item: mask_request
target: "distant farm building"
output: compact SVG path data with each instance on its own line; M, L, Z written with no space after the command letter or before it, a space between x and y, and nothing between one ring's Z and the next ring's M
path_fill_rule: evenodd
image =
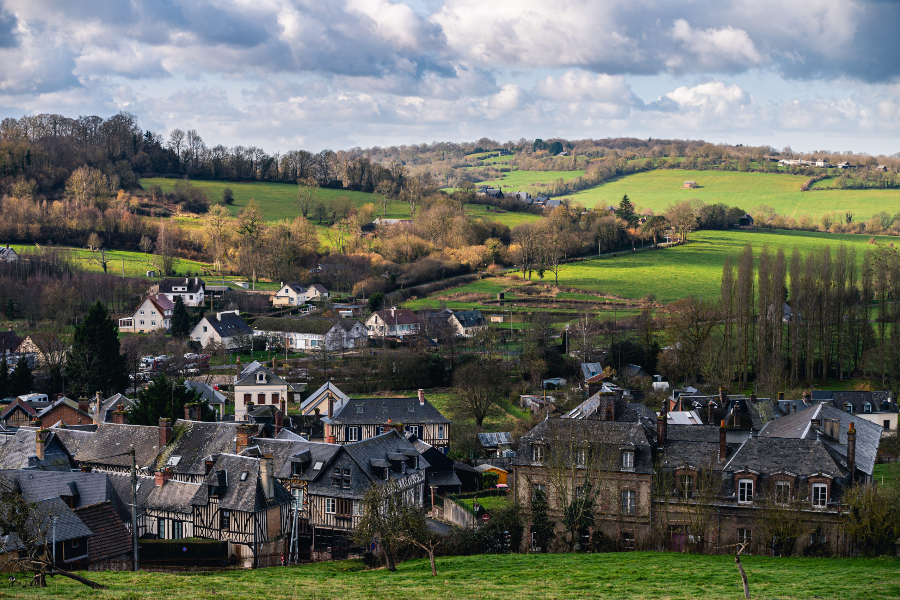
M696 181L684 181L682 189L694 189L698 187Z

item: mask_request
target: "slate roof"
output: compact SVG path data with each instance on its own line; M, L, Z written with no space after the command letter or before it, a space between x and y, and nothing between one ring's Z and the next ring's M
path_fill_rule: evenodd
M299 318L282 318L268 317L257 319L254 323L253 328L255 331L272 332L282 332L299 333L319 335L324 335L334 328L335 322L330 319L313 317Z
M897 412L897 405L891 401L891 393L887 391L837 391L832 393L831 399L838 410L845 410L845 403L851 403L854 413L861 413L865 414L865 404L870 403L872 412L882 412L887 406L887 412Z
M335 385L332 382L328 381L304 400L301 405L301 411L306 411L308 407L316 403L318 399L323 397L326 393L330 393L336 399L335 408L339 407L349 400L349 397L345 394Z
M323 422L333 425L376 424L385 424L390 418L393 423L414 423L418 424L441 423L448 424L452 422L442 415L426 398L424 405L420 405L417 397L410 398L388 398L352 399L334 412L332 419L322 418ZM362 406L362 412L358 411Z
M325 471L327 466L340 449L340 445L314 442L310 442L306 440L286 440L262 438L253 438L248 452L252 450L252 446L258 447L259 454L271 453L274 457L275 463L275 477L281 479L289 479L292 475L292 463L298 462L306 464L298 478L302 480L311 480L316 478L320 473ZM321 468L317 470L313 468L321 462Z
M587 380L603 372L603 368L601 363L597 362L591 363L581 363L581 368L582 374L584 379Z
M399 325L416 324L419 320L415 313L409 309L389 309L378 311L374 314L378 316L380 320L388 325Z
M635 452L635 473L653 473L653 459L651 446L645 429L641 424L583 419L548 418L542 421L529 432L520 438L519 447L512 464L526 466L540 466L540 463L533 463L531 449L532 443L540 443L549 446L555 443L563 443L568 445L574 443L588 443L610 448L610 457L616 456L618 448L625 447L633 448ZM572 458L570 452L565 454L564 461L571 462ZM610 466L617 471L617 461L611 461Z
M808 409L768 422L759 433L759 437L814 440L820 438L835 452L846 458L847 432L852 421L857 432L856 439L856 467L868 475L872 476L877 453L881 439L882 427L853 414L837 409L824 401ZM832 440L815 430L812 423L812 419L819 419L821 428L822 418L840 420L838 440Z
M199 393L201 398L209 404L224 404L227 400L225 395L215 389L206 383L194 381L185 381L185 387L189 390Z
M170 479L161 486L155 485L155 478L146 478L146 483L153 486L142 503L143 507L161 510L165 510L183 513L192 513L195 498L201 490L205 490L205 484L184 482Z
M291 289L295 294L302 294L306 293L306 287L298 283L285 283L281 289L287 287ZM282 292L280 289L278 293Z
M714 443L699 441L673 440L666 443L660 458L659 466L664 469L675 469L686 466L696 469L721 468L723 466L719 460L719 447L718 440Z
M73 508L78 508L104 502L108 502L120 519L130 519L130 509L127 505L131 498L130 491L126 502L120 496L107 473L93 473L27 470L1 470L0 480L11 482L16 479L24 497L30 501L35 501L70 495L73 499Z
M136 401L127 397L119 393L117 393L101 402L101 406L99 418L97 420L104 424L112 421L112 414L120 403L123 406L125 410L129 410ZM94 403L91 404L95 407Z
M90 439L94 432L80 429L74 429L68 426L67 427L53 428L53 433L68 453L73 458L83 445Z
M316 283L311 285L309 289L311 290L315 290L321 294L328 294L328 290L322 284Z
M274 481L274 500L269 504L259 479L259 459L233 454L222 454L217 459L205 482L192 501L196 505L205 505L208 501L208 486L218 484L218 472L223 471L227 473L227 486L224 494L219 495L218 506L224 509L251 512L262 510L270 506L275 506L292 503L292 496L278 481ZM243 473L248 474L244 478Z
M188 278L167 278L162 280L159 284L159 293L176 293L180 294L185 293L198 293L201 288L205 287L205 283L202 279L192 277ZM187 288L186 292L174 292L173 288L174 286L185 287Z
M288 384L285 380L279 377L266 367L260 363L254 361L241 372L240 376L236 377L235 386L245 386L262 385L257 382L256 374L262 370L266 375L266 385L277 385L282 386Z
M479 442L483 447L491 448L503 446L511 446L513 441L512 439L511 432L497 432L495 433L479 433L477 434Z
M455 471L442 471L438 472L426 473L427 486L436 486L440 487L449 486L461 486L462 484Z
M78 463L88 463L122 467L130 467L131 463L130 449L135 448L137 468L141 469L148 468L155 463L159 450L159 429L155 426L146 426L105 423L98 426L97 430L88 440L83 443L74 458Z
M233 312L222 312L224 313L208 314L203 318L222 338L228 338L239 335L252 335L253 331L241 317Z
M153 471L163 470L168 466L172 472L199 475L206 475L205 461L208 457L223 453L235 453L236 445L237 427L247 423L227 422L209 422L191 421L179 419L174 424L169 444L157 456ZM261 427L257 425L254 433L259 433Z
M110 502L103 502L96 504L74 509L77 517L93 532L88 545L89 561L96 562L124 555L131 555L133 550L131 533L122 520L121 520Z
M806 476L822 472L834 478L843 478L848 472L832 455L823 441L804 439L775 438L758 436L749 438L741 445L725 466L725 470L733 473L747 469L751 469L762 474L770 474L785 472Z
M70 508L59 498L52 498L36 502L26 524L32 529L31 536L40 536L45 532L50 532L52 527L52 519L56 516L56 536L57 542L91 536L92 532ZM0 543L6 553L24 548L21 540L16 533L0 536Z
M72 465L68 454L53 432L48 433L45 439L45 457L42 461L37 459L36 451L37 429L29 427L23 427L18 429L14 435L0 435L0 468L7 469L23 469L30 468L48 471L69 471Z
M545 202L545 206L549 208L555 208L561 206L561 200L557 199L549 199Z
M479 310L467 310L465 311L454 311L453 315L462 327L466 328L484 325L485 321L484 318Z
M382 469L377 470L373 465L373 461L384 460L400 454L403 458L409 456L408 452L413 452L418 459L418 469L425 469L431 465L422 457L409 440L394 429L381 434L356 443L340 446L357 464L360 468L371 480L376 481L382 480ZM405 473L396 473L391 469L389 475L390 479L397 479L405 476Z

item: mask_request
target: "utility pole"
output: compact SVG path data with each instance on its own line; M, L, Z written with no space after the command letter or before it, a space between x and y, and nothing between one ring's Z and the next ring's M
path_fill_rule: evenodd
M135 448L132 448L130 452L132 460L131 478L132 488L131 518L132 522L133 554L133 569L136 573L139 569L138 560L138 553L136 507L137 474L136 465Z

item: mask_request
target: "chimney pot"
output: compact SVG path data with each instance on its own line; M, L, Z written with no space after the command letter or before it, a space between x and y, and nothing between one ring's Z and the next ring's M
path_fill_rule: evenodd
M155 474L155 483L157 487L162 487L171 477L171 473L168 468L162 471L157 471Z
M423 389L419 389L418 392L418 396L419 404L420 406L424 406L425 400L425 394Z
M127 415L122 404L118 404L117 409L113 413L113 423L118 424L127 424Z
M262 481L262 485L267 499L270 501L274 499L274 456L270 453L265 453L260 461L260 476Z
M722 419L719 431L719 460L725 460L727 456L727 432L726 421Z
M853 485L855 478L856 432L854 422L850 422L847 434L847 464L849 472L849 484Z
M245 424L237 425L236 440L236 454L240 454L242 452L248 447L253 428L250 426Z
M160 418L158 422L159 436L159 450L162 450L170 442L172 434L172 429L171 420L167 418Z

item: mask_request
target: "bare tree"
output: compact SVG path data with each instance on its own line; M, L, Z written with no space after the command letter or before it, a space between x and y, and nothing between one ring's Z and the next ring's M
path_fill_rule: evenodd
M454 386L458 392L456 406L458 410L474 420L477 427L481 428L486 417L497 411L497 403L505 397L505 391L502 383L498 385L496 374L500 366L492 362L485 364L480 364L472 362L457 368L454 374Z
M310 210L316 203L318 199L318 187L314 178L310 177L298 182L297 205L303 217L308 218Z

